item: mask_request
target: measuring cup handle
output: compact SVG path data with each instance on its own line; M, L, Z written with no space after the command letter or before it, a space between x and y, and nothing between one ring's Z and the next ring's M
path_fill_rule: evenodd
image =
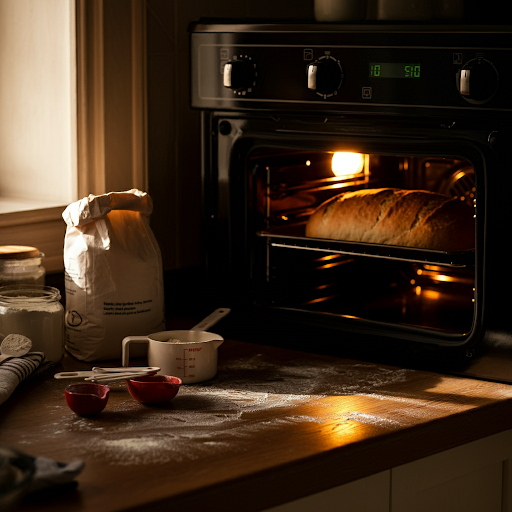
M219 321L231 312L230 308L219 308L213 312L199 323L190 329L194 331L207 331Z
M124 338L122 342L122 366L125 367L129 366L129 345L132 343L149 343L149 338L145 336L130 336Z

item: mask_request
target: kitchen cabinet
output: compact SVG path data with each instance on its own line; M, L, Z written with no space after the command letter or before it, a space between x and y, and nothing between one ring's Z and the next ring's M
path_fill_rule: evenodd
M389 512L390 508L389 506L391 475L391 471L385 471L332 489L325 491L266 510L265 512L310 512L313 510L318 510L324 512L339 511L362 512Z
M512 430L504 432L425 458L392 469L391 512L398 512L484 512L495 512L512 511L511 493L512 483L511 461L512 455Z
M511 459L512 455L512 429L498 434L370 476L308 497L266 510L265 512L308 512L314 508L324 512L345 510L355 512L507 512L512 511L511 491L512 485Z

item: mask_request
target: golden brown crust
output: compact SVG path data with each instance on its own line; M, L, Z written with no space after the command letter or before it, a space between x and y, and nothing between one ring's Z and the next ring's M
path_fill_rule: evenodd
M475 231L473 215L473 208L459 200L428 191L384 188L385 189L368 189L340 194L320 205L308 220L306 227L306 236L310 237L393 245L423 248L433 250L453 251L474 249Z

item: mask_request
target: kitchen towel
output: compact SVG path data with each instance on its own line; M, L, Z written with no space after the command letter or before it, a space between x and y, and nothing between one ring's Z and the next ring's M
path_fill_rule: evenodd
M30 503L40 503L40 500L49 497L53 499L57 495L75 487L79 484L75 479L86 466L83 460L75 460L68 463L56 461L45 457L34 456L21 452L14 448L0 444L0 490L0 495L5 496L14 493L20 493L19 500L26 494L31 494L26 501ZM0 510L5 503L0 496ZM13 504L11 499L7 504Z
M75 460L69 463L60 462L44 457L35 457L35 475L27 492L35 492L58 485L63 485L72 482L79 473L84 469L85 465L84 461L80 460Z
M8 399L19 384L36 370L40 365L44 358L44 352L28 352L25 356L19 357L14 357L3 362L0 366L0 405Z

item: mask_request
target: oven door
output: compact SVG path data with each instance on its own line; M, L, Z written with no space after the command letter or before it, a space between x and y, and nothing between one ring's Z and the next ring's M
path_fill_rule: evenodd
M208 265L218 289L226 290L229 298L239 307L256 308L268 318L296 325L327 328L338 332L329 344L346 344L347 337L339 332L351 333L349 344L363 346L370 339L391 347L391 340L402 340L401 345L457 348L470 355L484 336L484 305L489 284L493 285L493 270L485 267L487 250L494 242L494 231L488 230L488 219L497 213L488 212L489 189L500 173L500 155L488 144L492 127L480 123L479 130L461 130L429 120L346 118L244 116L221 112L203 115L204 132L208 133L204 174L205 227ZM386 187L432 191L462 200L474 207L474 244L470 249L458 251L428 250L418 248L307 238L304 228L311 213L325 200L347 191ZM507 177L501 176L501 186L506 188ZM342 163L346 158L354 158L354 164Z

